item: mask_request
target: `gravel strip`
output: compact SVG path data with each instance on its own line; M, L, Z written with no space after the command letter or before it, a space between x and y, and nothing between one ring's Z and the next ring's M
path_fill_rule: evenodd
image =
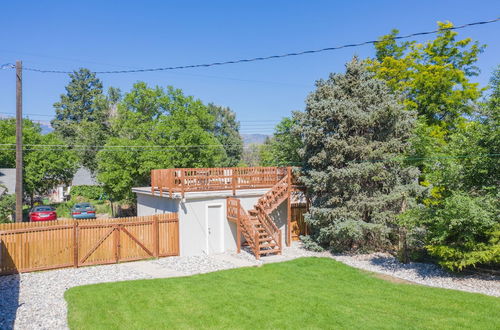
M147 274L135 272L125 264L65 269L5 276L0 276L0 324L0 329L11 329L15 319L15 329L67 329L66 317L67 313L67 307L63 292L72 287L97 283L150 278Z
M350 266L370 271L384 274L420 284L435 287L451 289L483 294L500 297L500 277L492 275L459 275L450 273L443 270L438 266L433 264L413 262L406 264L400 262L390 254L382 253L373 253L375 254L352 255L333 255L332 258Z
M215 256L210 255L208 256L198 256L176 257L172 257L164 258L152 261L151 262L158 265L177 271L185 275L190 275L210 272L227 269L235 268L235 265L224 260L220 260Z
M493 276L480 276L474 275L462 276L450 274L431 264L418 263L402 264L390 255L381 253L362 255L332 255L326 252L320 253L308 251L302 248L300 243L295 243L289 248L284 248L282 255L262 257L258 262L249 251L243 249L240 254L231 252L221 255L178 257L171 257L154 260L142 261L111 265L65 269L5 276L0 276L0 329L67 329L67 306L63 295L68 288L89 284L153 278L169 276L190 275L234 268L241 264L257 266L267 263L284 261L302 257L329 257L354 267L385 274L424 285L481 293L494 296L500 296L500 278Z

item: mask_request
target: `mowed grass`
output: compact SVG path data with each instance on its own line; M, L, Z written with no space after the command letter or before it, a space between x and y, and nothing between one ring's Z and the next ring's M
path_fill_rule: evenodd
M365 329L491 329L500 327L500 299L483 295L414 285L393 283L326 258L302 258L287 262L267 265L256 268L243 268L180 278L129 281L76 287L67 291L65 297L68 303L68 321L71 329L175 329L224 328L229 329L316 328L327 329L338 328Z

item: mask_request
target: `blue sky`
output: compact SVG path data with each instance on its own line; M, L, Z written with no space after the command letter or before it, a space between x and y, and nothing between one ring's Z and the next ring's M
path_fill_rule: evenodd
M314 49L375 39L396 27L404 34L435 29L437 21L449 20L458 25L500 16L500 1L492 1L296 1L88 1L11 1L2 3L0 15L0 64L22 59L25 66L47 69L73 70L82 67L98 70L157 67L202 63L276 54L308 49ZM204 101L232 107L242 122L242 133L270 133L274 124L293 110L303 110L305 97L313 90L315 80L327 77L329 73L342 71L345 62L355 55L365 58L374 54L372 45L326 53L244 64L164 72L117 75L100 75L105 87L112 86L128 91L134 82L142 80L151 85L172 85ZM49 121L54 112L52 104L58 100L68 81L67 75L59 75L24 72L24 112L33 119ZM492 71L500 62L500 23L461 30L459 36L472 38L488 45L478 64L482 72L475 80L482 85L486 84ZM0 70L0 112L15 113L14 70ZM429 37L416 39L423 42Z

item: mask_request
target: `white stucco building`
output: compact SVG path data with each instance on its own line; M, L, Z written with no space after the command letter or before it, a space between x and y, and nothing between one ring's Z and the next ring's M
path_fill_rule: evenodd
M242 207L246 210L251 210L261 197L272 188L264 188L236 190L234 196L232 190L199 191L185 192L183 197L181 193L173 193L171 197L168 193L158 194L152 194L151 187L132 188L137 197L137 215L142 216L174 212L178 213L179 221L179 228L180 256L189 256L218 253L237 250L238 234L237 223L228 220L227 213L227 197L239 198ZM286 242L286 234L289 230L287 201L285 200L278 205L269 215L281 232L282 242ZM245 241L244 236L240 240Z

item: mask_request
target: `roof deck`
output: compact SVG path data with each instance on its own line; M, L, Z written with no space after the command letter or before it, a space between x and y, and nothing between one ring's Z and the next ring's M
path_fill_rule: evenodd
M151 194L159 193L160 196L167 192L170 196L175 193L180 193L183 197L186 192L219 191L230 190L234 195L237 190L271 188L289 173L291 174L291 167L228 167L224 168L185 168L157 169L151 171Z

